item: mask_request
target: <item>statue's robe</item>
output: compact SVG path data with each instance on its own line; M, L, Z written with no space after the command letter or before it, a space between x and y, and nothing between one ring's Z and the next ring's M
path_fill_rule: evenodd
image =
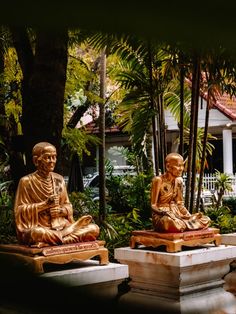
M183 181L182 177L178 177L170 183L166 178L165 175L153 178L152 187L152 200L154 200L158 210L152 210L152 218L153 226L156 231L163 232L181 232L189 230L195 230L204 229L208 227L210 222L210 218L206 216L201 213L191 214L188 211L184 206L183 199Z
M34 245L40 242L51 245L55 245L65 243L71 243L86 240L94 240L99 233L97 225L93 224L85 223L86 220L81 219L81 223L75 223L73 216L73 209L68 196L64 179L61 175L52 172L48 178L43 178L36 172L25 176L20 179L17 190L15 199L14 208L16 229L18 241L23 244ZM67 215L58 217L53 219L50 214L50 208L42 211L39 210L39 204L54 194L59 194L59 207L67 211ZM71 231L63 233L66 228ZM55 222L57 225L56 229L54 226Z

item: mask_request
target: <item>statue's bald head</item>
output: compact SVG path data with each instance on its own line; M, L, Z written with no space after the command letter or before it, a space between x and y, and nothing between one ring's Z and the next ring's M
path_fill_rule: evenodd
M170 153L166 156L165 160L165 164L167 164L172 161L180 160L183 161L183 158L180 154L176 153Z
M167 155L165 159L165 167L167 171L172 171L172 167L176 165L182 165L180 166L184 167L184 162L183 158L180 154L176 153L171 153Z
M33 161L35 165L36 165L38 158L42 156L47 150L52 150L56 151L56 147L50 143L48 142L40 142L38 143L33 147L32 152Z

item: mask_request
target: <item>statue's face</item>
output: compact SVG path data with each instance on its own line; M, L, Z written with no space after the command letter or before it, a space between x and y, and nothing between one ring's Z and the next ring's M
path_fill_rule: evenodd
M54 147L48 146L49 147L45 147L41 155L38 159L38 168L43 171L46 172L51 172L54 170L57 159L57 155L56 151Z
M182 176L182 173L184 169L184 164L182 160L180 159L173 159L172 161L171 159L169 166L169 170L172 174L173 176L177 177Z

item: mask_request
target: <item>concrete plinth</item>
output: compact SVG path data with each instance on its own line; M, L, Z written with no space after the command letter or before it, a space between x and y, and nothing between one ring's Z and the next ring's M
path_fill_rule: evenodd
M236 313L236 300L233 294L227 291L223 288L224 282L223 278L230 270L230 264L236 257L236 247L221 245L217 247L213 245L205 245L204 247L185 250L185 251L174 253L163 252L143 247L138 249L124 248L115 249L115 257L120 263L129 265L130 287L130 291L121 297L119 303L121 309L129 307L133 310L140 312L146 311L161 313L206 314L214 314L218 313L231 314Z
M82 261L76 263L76 268L69 269L49 272L40 275L40 278L44 280L50 281L61 286L67 287L71 289L77 289L78 292L82 291L91 296L98 298L103 298L104 300L113 299L117 297L118 291L118 285L122 283L122 281L129 277L128 266L126 265L111 263L101 266L98 261L91 260L86 262Z
M224 285L224 289L232 293L236 296L236 261L233 261L230 266L231 271L224 277L225 282ZM222 234L222 243L226 245L232 245L236 246L236 233L231 233L229 234Z
M222 244L227 245L236 245L236 233L231 233L227 234L221 234Z
M106 265L101 265L99 261L93 260L79 261L62 265L49 264L44 274L37 274L30 272L23 268L8 267L4 262L0 263L0 274L2 290L0 298L0 313L4 313L8 314L7 310L10 306L12 312L8 313L21 314L23 313L32 314L36 313L41 314L78 313L82 311L89 313L95 313L96 311L106 313L110 313L116 306L119 293L119 287L129 276L128 269L128 265L114 263L110 263Z

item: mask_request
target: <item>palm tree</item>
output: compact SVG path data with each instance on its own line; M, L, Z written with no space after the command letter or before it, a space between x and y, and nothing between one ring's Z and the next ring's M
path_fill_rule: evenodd
M195 174L196 152L196 142L198 114L198 107L200 76L200 63L199 56L194 55L192 64L193 68L192 73L192 91L191 104L190 127L190 131L191 137L189 137L188 153L187 174L187 178L185 198L185 205L191 213L193 211L193 207L195 194L195 178L196 178Z
M152 43L152 45L137 41L136 43L127 41L127 45L128 57L128 61L124 66L124 70L118 73L118 79L122 87L126 89L127 93L123 100L119 105L117 109L119 116L118 123L126 126L126 130L130 131L132 135L131 139L134 144L134 147L137 154L143 156L143 160L148 159L148 141L153 133L154 143L155 154L158 149L158 154L155 158L159 160L155 164L155 170L157 175L160 169L164 173L164 161L166 153L166 134L164 107L164 102L165 92L168 85L172 78L170 72L164 69L166 61L169 57L165 50L159 45ZM152 133L150 133L150 125L152 125ZM157 131L157 139L155 138Z
M203 78L201 86L201 92L206 92L207 105L206 108L205 123L203 143L201 161L201 165L198 186L198 193L196 203L196 211L199 207L201 190L202 188L203 176L205 165L208 128L209 116L210 109L212 108L212 104L216 101L218 95L219 95L226 89L228 93L235 94L235 85L231 78L235 76L235 62L226 55L224 50L221 49L216 52L212 50L204 53L202 63L202 72Z

